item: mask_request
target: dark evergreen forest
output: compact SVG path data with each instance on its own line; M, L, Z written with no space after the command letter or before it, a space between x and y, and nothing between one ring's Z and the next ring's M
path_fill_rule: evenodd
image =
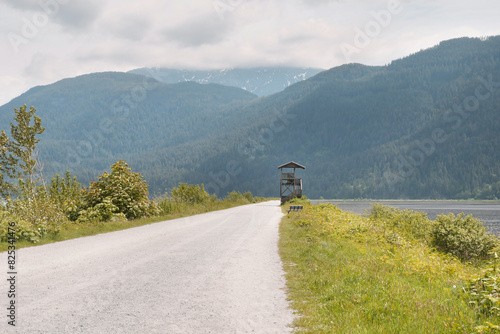
M208 191L223 196L231 191L250 191L257 196L278 196L279 186L278 165L293 160L308 167L300 173L304 183L304 194L312 198L500 198L500 36L485 39L463 38L443 42L434 47L378 67L350 64L324 71L309 79L295 84L274 95L259 97L241 89L213 84L203 85L192 82L165 84L145 76L128 73L96 73L60 81L51 85L34 88L0 108L0 129L8 130L14 109L25 104L36 108L45 128L39 147L46 177L69 170L83 183L88 183L114 162L124 158L134 170L143 174L153 194L160 194L181 182L204 184Z

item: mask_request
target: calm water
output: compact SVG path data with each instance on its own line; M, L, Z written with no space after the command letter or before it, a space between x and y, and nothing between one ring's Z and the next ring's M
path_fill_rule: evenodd
M365 211L370 209L372 203L378 203L400 209L409 209L415 211L426 212L430 219L434 219L439 215L452 213L456 215L460 213L469 214L483 222L490 230L493 233L500 237L500 201L457 201L445 200L447 201L432 200L428 201L424 200L311 200L312 204L325 203L330 203L335 204L343 210L350 211L357 214L365 214Z

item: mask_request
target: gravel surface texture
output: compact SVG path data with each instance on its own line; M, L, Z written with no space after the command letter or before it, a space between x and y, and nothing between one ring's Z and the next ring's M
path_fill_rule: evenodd
M278 252L278 228L282 213L277 200L194 216L96 236L77 239L36 247L17 250L16 305L16 327L7 325L8 301L7 294L2 292L0 300L4 315L0 328L0 332L13 333L200 333L290 333L294 315L286 299L284 272ZM2 254L3 272L7 275L7 253ZM9 290L5 278L1 286L3 292Z

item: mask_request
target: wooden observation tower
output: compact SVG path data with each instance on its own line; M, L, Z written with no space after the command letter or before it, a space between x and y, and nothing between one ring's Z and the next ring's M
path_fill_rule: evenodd
M280 191L281 205L293 198L298 197L302 197L302 178L296 178L296 169L305 169L306 167L296 163L292 161L278 167L281 171Z

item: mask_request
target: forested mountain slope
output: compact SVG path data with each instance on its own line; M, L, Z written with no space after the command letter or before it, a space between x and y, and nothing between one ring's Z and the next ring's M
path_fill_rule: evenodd
M340 198L467 198L479 195L488 198L488 190L500 180L500 88L500 37L492 37L486 40L464 38L444 42L437 46L382 67L368 67L355 64L342 66L321 73L306 81L292 86L281 93L246 108L275 109L277 114L239 136L225 142L228 147L225 152L217 154L183 177L198 182L210 182L215 190L229 189L248 190L266 195L276 195L278 175L276 167L282 163L294 160L309 167L302 174L305 186L304 192L311 197ZM224 172L229 161L242 168L234 176Z
M46 174L60 173L67 169L75 171L86 183L97 176L97 172L109 167L114 162L121 158L129 159L134 155L176 145L211 136L219 131L230 131L234 126L248 122L251 115L239 114L237 106L244 102L254 100L256 96L241 89L213 84L205 85L189 82L172 85L160 83L153 79L133 74L108 72L91 74L69 79L65 79L51 85L34 88L0 108L0 128L9 130L15 109L24 104L35 106L46 130L39 145L41 156L45 163Z
M12 109L23 104L35 105L46 129L40 147L49 173L69 169L77 174L82 182L88 182L114 161L125 158L134 169L143 173L153 193L161 193L180 182L204 183L209 191L223 195L232 190L246 191L265 196L278 196L278 165L292 160L308 166L301 174L304 180L304 193L309 197L342 198L445 198L494 197L500 182L500 36L486 39L463 38L442 42L437 46L393 62L387 66L373 67L356 64L345 65L322 72L307 80L299 82L276 94L259 98L239 88L192 83L164 84L145 76L121 73L101 73L64 80L53 85L34 88L0 109L0 127L5 129L12 116Z

